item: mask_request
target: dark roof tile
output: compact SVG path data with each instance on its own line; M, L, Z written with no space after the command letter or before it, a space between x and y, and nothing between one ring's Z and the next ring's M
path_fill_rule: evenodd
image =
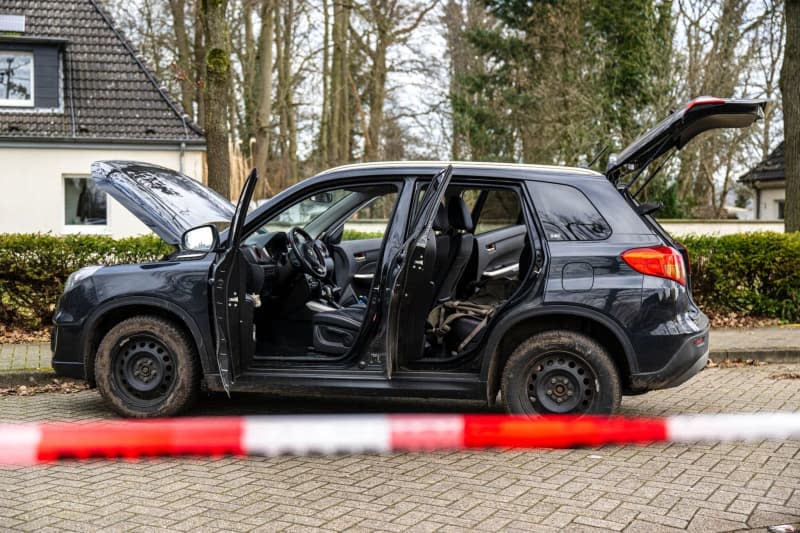
M182 109L159 87L159 83L137 56L135 49L112 25L110 15L94 0L0 0L0 14L23 14L27 17L25 37L46 37L66 40L64 63L63 109L51 112L33 111L0 111L0 138L73 138L78 140L143 141L151 140L155 142L176 141L203 142L202 130L192 122L184 123Z
M778 145L768 156L768 157L760 162L739 178L739 181L749 183L760 181L778 180L785 179L785 166L784 149L785 151L784 141L781 141Z

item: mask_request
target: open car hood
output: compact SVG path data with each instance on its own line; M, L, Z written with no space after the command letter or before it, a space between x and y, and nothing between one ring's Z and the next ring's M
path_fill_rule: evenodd
M234 213L234 205L228 200L196 180L172 170L152 164L130 161L99 161L92 164L92 175L98 187L114 198L130 211L166 242L173 245L179 245L183 233L190 228L207 223L218 222L230 223Z
M716 128L743 128L762 118L766 100L746 99L724 99L705 96L692 100L633 142L620 153L615 161L610 160L606 172L608 178L616 182L623 173L642 168L672 148L680 149L700 133Z

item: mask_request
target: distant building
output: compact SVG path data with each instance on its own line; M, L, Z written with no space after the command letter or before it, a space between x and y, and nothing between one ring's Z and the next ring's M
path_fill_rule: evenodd
M89 178L91 162L104 159L140 160L178 169L195 178L203 179L205 164L205 139L199 127L185 118L183 111L165 92L96 0L0 0L0 232L97 233L124 236L148 232L145 226L120 205L95 188Z
M784 142L781 142L767 157L739 178L739 182L745 184L753 189L755 195L754 200L755 220L783 220L786 191L785 175Z

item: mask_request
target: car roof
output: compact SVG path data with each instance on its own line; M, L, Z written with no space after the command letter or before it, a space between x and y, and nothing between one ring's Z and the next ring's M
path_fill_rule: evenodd
M498 162L429 161L386 161L343 165L319 173L314 177L333 177L337 174L358 175L379 175L396 174L398 171L411 174L434 174L448 165L453 165L456 174L478 175L485 175L489 171L503 177L512 177L526 179L544 178L556 181L563 179L567 181L576 178L604 178L603 174L586 168L548 165L521 164Z

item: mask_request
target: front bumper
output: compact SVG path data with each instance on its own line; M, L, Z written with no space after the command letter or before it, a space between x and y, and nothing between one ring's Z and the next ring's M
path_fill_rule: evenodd
M709 329L706 327L699 332L688 337L669 360L665 366L656 371L631 374L629 388L631 393L636 393L679 386L701 371L707 364L709 353Z
M86 375L82 345L81 326L61 325L56 324L51 330L51 346L52 358L51 363L54 370L57 375L76 379L86 379Z

